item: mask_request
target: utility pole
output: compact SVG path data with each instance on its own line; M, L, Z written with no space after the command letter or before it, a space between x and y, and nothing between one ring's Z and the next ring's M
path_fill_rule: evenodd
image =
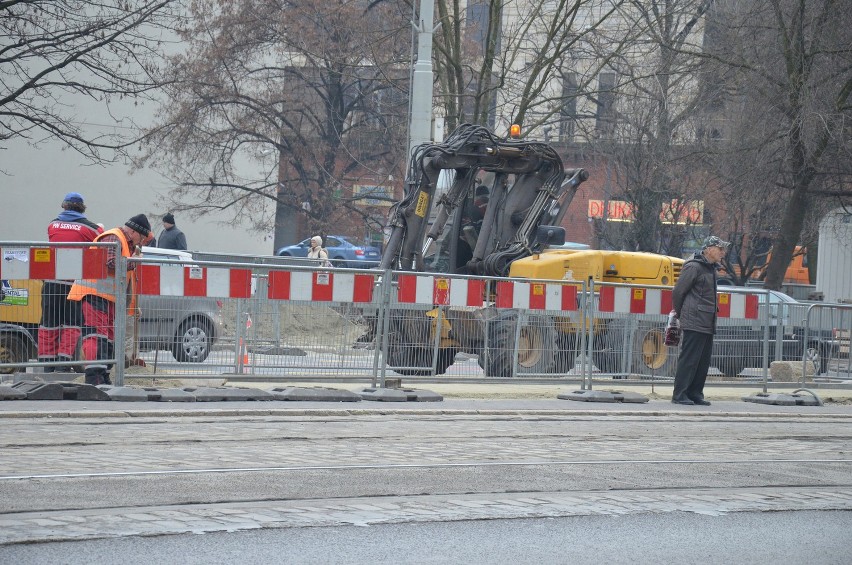
M409 144L409 158L414 148L423 143L431 141L432 115L433 74L432 57L432 37L434 30L434 0L421 0L419 12L419 22L411 22L417 34L417 57L411 81L410 107Z

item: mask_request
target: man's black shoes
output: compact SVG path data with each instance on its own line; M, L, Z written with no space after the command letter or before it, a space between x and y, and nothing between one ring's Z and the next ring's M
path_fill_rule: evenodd
M675 404L686 405L693 405L710 406L711 404L710 402L703 399L695 400L687 398L674 398L670 401Z

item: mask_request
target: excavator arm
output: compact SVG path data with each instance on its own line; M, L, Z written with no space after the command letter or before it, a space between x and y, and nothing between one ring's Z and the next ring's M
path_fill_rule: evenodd
M389 235L380 267L417 271L425 270L424 257L435 242L441 238L447 228L452 230L449 271L490 276L507 276L511 262L538 252L545 245L564 242L564 230L558 226L579 185L589 177L584 169L565 171L559 156L551 146L541 142L499 138L484 127L464 123L451 133L445 142L419 145L412 153L407 176L405 195L390 211L388 225ZM462 224L460 213L455 214L473 194L474 185L481 172L494 173L487 208L476 230ZM446 192L436 197L442 171L452 172L452 184ZM469 245L470 257L461 266L455 260L458 245Z

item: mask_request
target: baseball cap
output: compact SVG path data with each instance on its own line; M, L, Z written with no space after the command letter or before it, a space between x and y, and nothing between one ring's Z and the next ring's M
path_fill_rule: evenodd
M83 197L80 193L76 192L69 192L64 197L63 201L67 202L78 203L83 203L84 201Z
M706 238L703 245L703 249L706 249L710 247L719 247L723 249L727 249L730 245L730 242L727 242L716 236L711 236Z

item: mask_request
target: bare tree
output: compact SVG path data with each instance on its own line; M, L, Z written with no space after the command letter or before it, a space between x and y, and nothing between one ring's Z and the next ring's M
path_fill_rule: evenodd
M625 38L618 38L610 53L604 59L590 53L588 41L623 1L575 0L508 2L504 0L436 0L439 26L435 43L436 103L443 111L449 130L464 122L487 125L499 130L513 123L524 125L523 131L541 133L541 127L560 122L564 98L564 75L569 72L580 75L579 91L585 91Z
M849 125L852 114L852 28L846 3L840 0L756 0L746 3L720 1L714 16L719 19L720 41L708 54L727 68L731 92L725 99L727 115L742 116L747 123L726 141L730 154L741 154L744 163L741 175L752 182L741 188L757 191L767 197L758 212L767 217L761 224L771 226L773 235L771 260L766 273L766 287L778 289L796 246L808 239L808 221L815 225L827 199L849 202L852 198Z
M703 167L696 115L708 98L707 86L696 80L705 66L700 56L703 33L700 23L712 0L636 1L625 4L617 15L623 25L601 35L596 47L603 53L612 53L610 36L615 33L627 38L627 46L610 56L606 72L601 74L596 94L597 112L595 121L586 121L587 135L598 152L604 155L610 170L612 196L629 203L633 215L632 222L604 228L601 237L613 247L632 250L659 252L680 255L684 240L691 237L689 226L696 221L687 217L683 211L697 201L703 201L711 181Z
M84 126L85 117L76 114L74 96L84 96L103 103L106 116L112 103L120 99L146 97L160 87L157 65L161 58L164 37L178 24L179 0L139 0L132 2L121 0L0 0L0 106L0 143L14 139L24 139L35 145L50 139L56 140L94 161L114 159L113 150L126 148L137 132L132 128L115 129L113 133L92 132Z
M230 210L234 222L248 222L261 231L275 224L276 247L347 224L353 215L371 217L356 202L359 197L348 192L353 183L386 184L405 164L406 98L402 89L407 83L408 59L410 50L408 16L391 3L341 0L323 2L272 0L200 0L192 4L191 23L184 37L190 49L171 60L169 98L159 117L159 133L149 140L146 162L168 172L178 186L172 193L175 209L195 211L196 216L219 210ZM275 202L275 218L269 216L267 202Z

